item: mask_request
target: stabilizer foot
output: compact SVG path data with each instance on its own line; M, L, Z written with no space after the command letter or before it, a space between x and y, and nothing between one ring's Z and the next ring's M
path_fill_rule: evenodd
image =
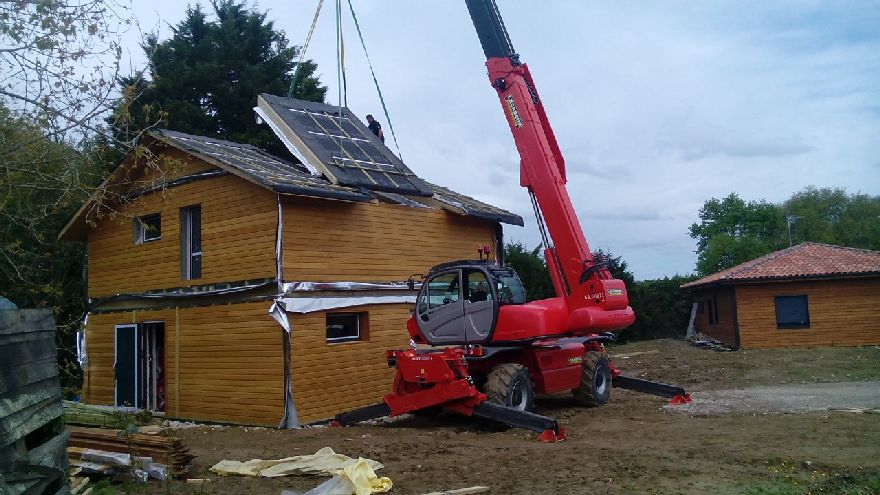
M684 394L679 394L672 397L669 402L670 405L679 405L686 404L692 402L692 399L689 393L682 393Z
M565 429L560 427L558 430L558 432L551 429L544 430L537 438L538 441L548 443L553 443L562 441L567 438L565 431Z

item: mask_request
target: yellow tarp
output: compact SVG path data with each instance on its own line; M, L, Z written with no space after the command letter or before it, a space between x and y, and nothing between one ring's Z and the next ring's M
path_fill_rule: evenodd
M226 460L222 460L210 468L211 472L220 475L237 475L271 477L277 477L291 475L323 475L335 477L315 489L332 489L332 493L354 493L358 495L367 495L388 492L392 487L392 481L386 477L378 477L374 471L385 467L380 463L370 459L361 458L355 459L335 452L329 447L324 447L314 454L290 457L274 460L253 459L245 462ZM314 493L331 493L327 491L321 492Z

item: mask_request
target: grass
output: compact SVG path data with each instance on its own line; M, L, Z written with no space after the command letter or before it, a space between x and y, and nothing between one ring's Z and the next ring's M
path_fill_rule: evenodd
M880 471L871 471L859 470L855 472L838 472L831 470L816 468L804 463L796 463L784 460L773 460L768 463L768 468L772 475L772 479L762 484L744 487L743 495L880 495Z

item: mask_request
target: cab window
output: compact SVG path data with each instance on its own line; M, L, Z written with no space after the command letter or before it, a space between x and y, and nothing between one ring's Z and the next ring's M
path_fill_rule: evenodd
M427 282L427 290L420 295L420 300L418 306L421 313L429 310L460 301L460 286L458 272L438 275Z
M465 297L469 302L473 303L492 300L492 293L490 284L485 274L480 271L473 270L467 273L467 280Z
M524 288L521 281L515 273L495 273L496 289L498 294L499 304L524 304L526 300Z

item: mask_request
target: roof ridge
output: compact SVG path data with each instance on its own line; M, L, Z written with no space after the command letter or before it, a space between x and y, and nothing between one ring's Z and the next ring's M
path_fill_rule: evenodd
M806 245L810 245L819 246L850 251L865 253L870 254L880 255L880 251L863 248L859 248L847 246L835 245L837 244L820 243L808 241L807 240L797 246Z

